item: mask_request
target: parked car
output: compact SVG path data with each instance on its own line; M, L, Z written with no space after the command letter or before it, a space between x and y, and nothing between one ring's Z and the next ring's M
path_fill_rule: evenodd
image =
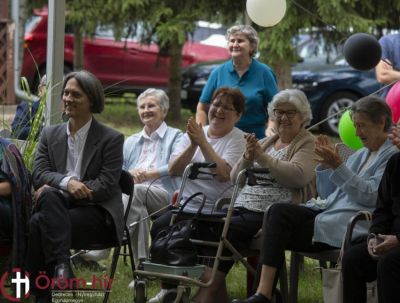
M380 84L376 81L374 71L362 72L352 68L343 60L339 60L336 64L315 66L305 69L303 64L293 68L292 73L292 77L293 87L300 89L306 94L311 104L313 115L312 125L340 111L344 108L349 106L360 98L376 91L380 88ZM182 103L182 107L195 111L202 90L212 70L224 61L213 61L215 62L201 63L192 65L183 71L182 92L181 90ZM338 130L339 114L320 125L323 131L334 135L338 135Z
M154 43L142 45L134 35L117 41L111 29L99 26L93 38L85 38L83 42L84 46L84 68L90 71L97 76L104 86L116 91L132 91L139 92L149 87L165 88L168 82L169 70L169 57L159 55L159 47ZM27 78L33 88L39 82L39 73L44 75L46 68L47 23L48 15L47 9L34 10L34 14L27 24L25 35L25 48L21 75ZM182 68L194 63L219 59L223 60L229 58L229 54L226 48L203 44L198 40L192 39L184 45L182 55ZM66 26L64 53L64 72L66 73L72 70L74 53L73 49L74 39L70 26ZM207 34L220 33L221 29L214 25L208 28L202 23L192 37L208 38Z

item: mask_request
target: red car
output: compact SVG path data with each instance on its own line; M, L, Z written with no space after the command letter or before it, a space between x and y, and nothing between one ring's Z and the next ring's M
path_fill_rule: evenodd
M148 45L142 44L134 38L129 38L116 41L111 29L99 28L93 38L84 38L84 68L90 71L98 77L105 88L115 91L132 91L139 92L149 87L165 88L168 82L169 70L169 57L158 56L159 47L154 43ZM46 70L47 23L48 15L47 9L34 10L34 15L27 23L25 35L23 66L21 75L27 78L32 87L36 87L39 80L38 70L42 76ZM182 56L182 68L195 63L213 60L223 60L229 58L229 53L225 48L207 45L195 41L184 44ZM73 67L73 49L74 37L66 25L64 53L64 72L70 72ZM212 34L226 32L223 28L213 30Z

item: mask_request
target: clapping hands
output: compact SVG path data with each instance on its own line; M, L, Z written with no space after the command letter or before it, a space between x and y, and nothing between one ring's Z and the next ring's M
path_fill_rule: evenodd
M191 118L188 119L187 124L187 131L186 131L191 141L192 145L197 146L201 146L204 142L208 142L203 131L202 126L200 123L196 123L195 119L191 117Z
M254 133L252 134L245 134L246 144L246 150L244 156L245 159L251 161L253 161L259 157L263 152L262 148L257 139Z
M329 138L325 135L319 135L316 140L315 143L315 152L318 157L318 158L314 159L319 163L325 167L333 169L335 169L340 166L343 162L336 147L330 142Z
M392 127L392 129L389 135L388 136L394 145L398 147L400 150L400 127L399 125L395 125L397 126Z

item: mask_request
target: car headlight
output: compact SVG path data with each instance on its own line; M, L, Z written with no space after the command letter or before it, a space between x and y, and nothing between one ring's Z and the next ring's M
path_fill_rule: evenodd
M299 89L304 91L311 90L318 86L318 82L314 81L315 82L309 82L293 83L292 86L294 88Z

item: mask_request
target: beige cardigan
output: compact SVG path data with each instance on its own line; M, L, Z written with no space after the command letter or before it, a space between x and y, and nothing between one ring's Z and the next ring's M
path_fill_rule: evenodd
M284 160L276 159L265 153L261 154L256 161L262 168L268 168L270 172L279 184L286 187L291 190L293 203L303 203L316 196L315 179L315 168L318 163L314 160L316 157L314 151L315 146L314 141L314 137L310 132L303 129L299 133L292 141L289 146ZM254 166L252 161L247 160L242 156L231 171L231 180L235 184L238 173L242 170ZM279 136L278 134L264 139L259 141L264 151L278 140Z

